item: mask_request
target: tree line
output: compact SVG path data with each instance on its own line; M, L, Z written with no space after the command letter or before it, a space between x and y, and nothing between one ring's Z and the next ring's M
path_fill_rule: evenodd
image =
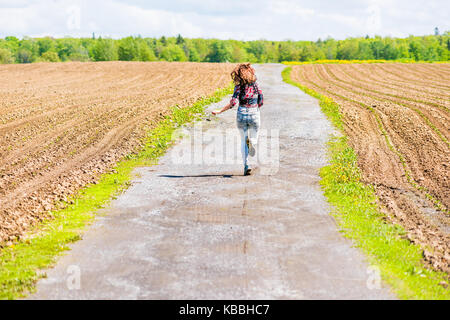
M265 40L247 41L207 39L188 39L181 36L176 37L144 38L139 36L116 39L98 37L84 38L32 38L26 37L21 39L11 36L0 39L0 64L13 63L51 62L70 61L177 61L210 62L236 62L273 63L287 61L311 61L328 59L333 60L379 60L448 61L450 57L450 32L446 31L443 35L411 36L407 38L375 37L350 38L343 40L335 40L331 38L314 41L269 41Z

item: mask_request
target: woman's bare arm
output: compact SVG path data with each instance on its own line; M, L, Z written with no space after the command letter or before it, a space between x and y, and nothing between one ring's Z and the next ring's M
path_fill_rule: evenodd
M226 111L230 109L231 107L232 109L232 106L230 102L229 104L225 106L221 109L216 110L212 111L213 116L214 115L217 115Z

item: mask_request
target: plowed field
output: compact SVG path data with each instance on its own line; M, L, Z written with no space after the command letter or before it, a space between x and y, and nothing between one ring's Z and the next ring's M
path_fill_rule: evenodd
M351 145L358 154L364 181L374 185L382 206L390 218L404 227L410 239L422 245L425 253L425 260L437 269L450 272L450 218L448 211L450 204L449 172L450 160L449 140L450 136L450 64L396 64L317 64L294 66L291 75L292 79L310 88L335 100L340 106L347 134Z
M101 173L107 170L125 155L139 148L145 130L151 127L175 105L184 106L191 104L201 97L212 94L218 88L228 86L232 64L106 62L102 63L58 63L23 65L0 65L0 243L15 239L35 223L45 217L56 201L64 199L82 186L95 181Z

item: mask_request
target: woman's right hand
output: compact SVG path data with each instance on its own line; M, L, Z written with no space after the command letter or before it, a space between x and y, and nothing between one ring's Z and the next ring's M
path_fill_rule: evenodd
M213 111L212 112L213 115L217 115L226 111L227 110L228 110L232 107L231 104L228 104L228 105L224 107L221 109L217 109Z

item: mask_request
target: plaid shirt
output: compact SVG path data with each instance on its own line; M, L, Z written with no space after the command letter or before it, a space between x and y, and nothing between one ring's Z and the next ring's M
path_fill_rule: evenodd
M259 88L256 82L249 85L245 85L242 89L239 84L235 86L234 91L232 98L230 102L232 108L237 105L244 107L250 108L257 107L263 107L263 93ZM243 92L240 91L243 89Z

